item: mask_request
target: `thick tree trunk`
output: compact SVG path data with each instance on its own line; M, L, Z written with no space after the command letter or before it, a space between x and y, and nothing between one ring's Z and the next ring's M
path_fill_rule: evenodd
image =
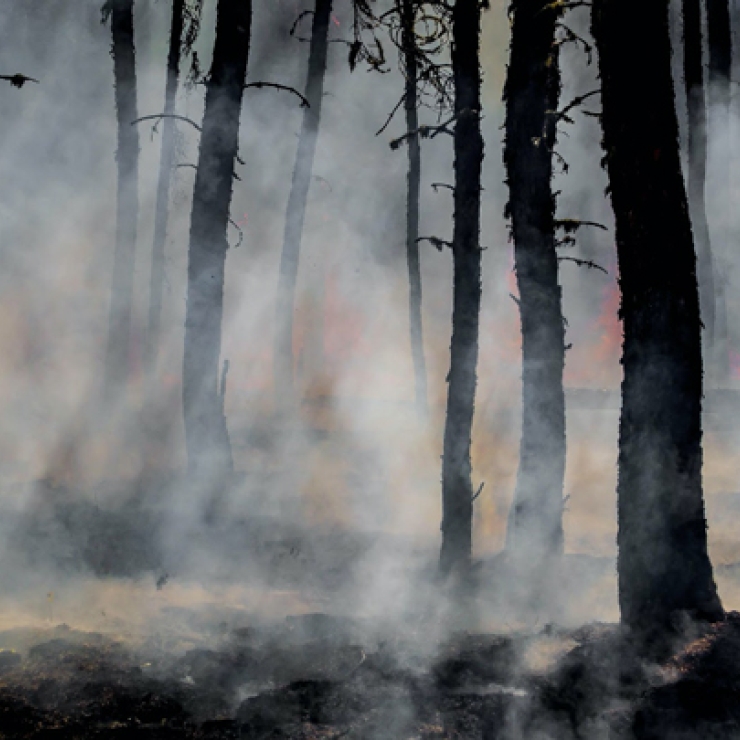
M715 350L712 356L712 378L717 385L724 386L729 381L728 322L726 303L726 269L723 265L727 260L730 253L731 230L728 215L732 206L730 194L730 150L732 45L729 0L706 0L707 22L707 38L709 54L709 92L710 114L709 119L711 138L715 152L720 152L714 157L718 168L714 178L718 201L714 210L718 215L715 242L715 289L716 293Z
M473 499L470 452L477 377L479 318L481 299L480 196L484 146L480 125L481 109L480 98L481 76L479 61L480 25L480 0L457 0L452 13L453 21L452 59L455 95L454 169L455 173L453 251L454 272L451 363L448 379L448 393L442 470L443 510L440 570L443 575L455 574L464 577L469 569L471 556Z
M313 19L305 97L309 103L309 107L305 108L287 209L277 294L274 354L274 394L276 411L283 413L292 407L296 400L294 373L293 338L295 291L298 273L301 241L320 123L324 81L327 63L328 37L332 0L316 0Z
M702 394L702 360L696 265L686 195L680 168L677 121L671 71L667 0L594 0L593 30L597 45L602 86L604 146L616 224L624 328L622 404L618 468L618 550L619 599L623 623L640 634L672 628L681 614L713 620L723 617L709 559L702 488L701 404Z
M117 150L118 184L116 234L104 382L104 397L109 401L125 390L128 378L134 271L138 213L138 173L139 139L137 128L131 124L137 117L137 94L133 15L133 0L111 0L107 7L110 13L115 92L118 127L118 146Z
M509 211L512 221L516 272L519 290L523 357L523 420L518 477L507 533L507 549L511 554L525 557L535 568L563 552L562 511L566 448L563 376L565 357L565 341L554 224L555 200L551 187L553 151L555 145L560 83L558 46L554 43L559 13L548 0L515 0L512 6L513 16L511 55L505 92L507 107L505 156L510 192Z
M409 301L410 339L414 371L416 408L421 419L427 416L427 377L423 338L422 315L422 288L418 239L419 235L420 188L421 180L421 157L420 138L417 133L408 139L409 167L407 190L407 258L409 278ZM402 45L406 80L405 91L405 107L407 132L416 132L418 128L418 66L415 29L415 15L414 0L401 0Z
M714 269L706 210L705 192L707 161L707 114L704 83L702 17L701 0L682 0L684 39L684 74L688 113L688 198L695 239L697 256L697 274L699 287L701 316L705 332L705 356L711 358L715 352L716 306Z
M162 145L158 182L150 284L149 327L147 340L146 361L148 373L154 373L160 346L162 297L165 274L164 256L169 210L170 189L175 158L176 122L170 116L174 115L179 82L181 50L183 32L185 0L172 0L171 32L167 66L164 113L168 116L164 118L163 124Z
M235 161L238 151L240 116L250 43L252 8L251 0L219 0L217 8L216 35L212 64L207 89L198 165L194 189L190 235L183 372L183 401L189 470L200 476L222 476L230 474L232 467L231 451L218 385L223 309L224 276L227 248L227 231Z

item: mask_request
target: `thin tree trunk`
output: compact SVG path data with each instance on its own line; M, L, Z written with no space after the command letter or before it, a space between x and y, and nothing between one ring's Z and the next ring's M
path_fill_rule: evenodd
M154 373L160 345L161 325L162 297L165 274L164 256L169 210L170 189L175 158L176 122L171 116L175 113L176 101L179 83L181 50L183 32L185 0L173 0L170 42L167 65L164 114L161 155L158 182L150 284L149 325L146 353L147 372Z
M133 15L133 0L111 0L105 8L109 11L112 36L112 54L114 62L114 78L118 128L118 146L117 150L118 184L116 234L104 382L104 396L108 402L125 390L128 378L134 271L138 213L138 173L139 139L137 128L131 124L137 117L137 94Z
M480 200L482 163L484 154L484 145L480 125L481 109L480 98L481 76L479 61L480 29L480 0L457 0L452 11L453 32L452 53L456 122L454 135L455 171L453 251L454 274L451 354L442 470L443 510L440 570L444 576L454 574L464 577L469 569L471 556L473 499L470 453L477 375L479 320L481 296Z
M537 567L563 552L562 510L566 451L564 390L565 336L562 308L562 292L559 285L554 216L556 204L551 185L560 87L559 56L555 35L559 13L548 0L516 0L513 4L511 56L505 93L507 108L505 158L510 192L509 211L512 220L516 273L519 291L523 357L523 420L518 477L507 533L507 550L514 555L525 556L529 563Z
M706 210L705 194L707 161L707 114L704 83L702 17L701 0L683 0L684 58L684 74L688 113L688 197L697 253L697 273L699 288L701 315L705 333L706 357L712 358L715 350L716 308L714 269Z
M682 614L712 620L723 617L709 559L702 487L701 405L702 393L701 333L695 257L685 189L680 168L677 119L671 74L667 0L595 0L593 7L593 32L596 40L602 84L604 147L615 216L624 327L622 404L618 467L618 557L619 599L623 623L640 634L670 630Z
M730 253L730 228L729 215L732 204L730 194L730 147L732 43L730 19L729 0L706 0L707 24L707 37L709 56L709 75L710 131L714 140L713 149L718 153L715 157L718 169L714 178L718 201L714 210L718 215L717 234L719 238L714 240L715 254L715 275L716 309L715 331L716 347L712 357L712 375L715 383L721 386L726 385L729 379L728 326L725 283L726 271L724 266Z
M230 445L218 387L219 363L221 347L225 261L228 247L227 234L235 161L238 152L240 116L250 43L252 8L251 0L219 0L217 8L216 35L212 64L207 89L198 165L194 188L190 235L183 372L183 402L189 470L200 476L229 476L233 466Z
M418 239L419 235L419 225L421 170L421 152L419 134L410 137L408 141L409 163L407 199L407 258L409 278L409 299L410 339L414 371L416 404L417 412L422 419L427 416L427 377L423 338L422 315L422 288ZM405 89L405 108L407 133L418 131L418 66L415 29L415 15L414 0L401 0L402 45L406 80Z
M299 265L300 249L308 197L312 176L314 158L320 123L324 81L327 63L328 37L332 0L316 0L312 29L305 96L310 106L305 108L287 209L277 294L274 354L274 394L276 411L284 413L296 402L296 392L294 374L293 337L295 291Z

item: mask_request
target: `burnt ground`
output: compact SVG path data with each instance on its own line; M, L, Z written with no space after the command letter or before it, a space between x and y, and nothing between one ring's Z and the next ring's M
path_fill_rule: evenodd
M157 624L177 623L177 629L132 629L102 613L88 623L110 625L97 631L81 631L53 621L66 618L48 604L47 627L20 627L0 633L0 738L194 738L400 740L447 738L451 740L685 740L740 739L740 616L732 613L724 624L692 632L659 666L643 660L631 650L614 625L596 623L578 628L560 628L535 616L528 627L516 626L503 635L443 630L426 591L421 588L411 613L399 612L382 627L371 620L322 613L231 618L226 611L205 613L198 603L162 606ZM121 498L118 506L104 508L63 488L38 485L24 509L2 515L4 550L0 550L0 583L6 608L22 590L64 589L64 577L81 574L95 584L147 582L152 598L164 597L188 577L202 583L222 572L236 580L247 562L268 590L278 593L298 588L349 614L346 586L368 576L362 565L364 554L389 544L341 532L308 532L266 516L232 520L210 533L207 545L197 542L197 531L176 531L174 541L188 545L168 550L166 512L172 512L172 501L147 495ZM569 600L600 583L612 563L573 555L566 560L563 590ZM493 595L512 579L503 562L480 563L480 590ZM510 591L493 606L502 625L526 608L526 603ZM208 552L208 568L187 573Z
M382 641L363 646L363 626L353 620L314 614L288 618L269 627L237 629L224 634L212 646L167 653L149 641L134 645L96 633L77 632L61 625L42 634L22 629L0 634L0 644L17 646L0 652L0 735L5 738L242 738L405 740L438 738L496 740L573 738L635 740L740 738L740 615L732 614L724 624L708 629L661 665L646 666L630 656L613 625L591 625L565 634L550 627L535 635L457 635L426 653L420 649L422 642ZM557 657L543 670L533 669L526 655L558 645Z

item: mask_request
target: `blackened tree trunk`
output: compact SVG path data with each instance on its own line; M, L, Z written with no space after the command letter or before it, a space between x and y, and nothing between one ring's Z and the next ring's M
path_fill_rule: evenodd
M455 171L453 254L454 271L451 364L449 374L442 471L443 509L440 569L443 576L454 574L464 578L469 568L471 558L473 497L470 452L477 374L479 322L481 298L480 197L484 146L480 125L481 110L480 99L481 75L479 61L480 27L480 0L457 0L452 11L452 58L455 96L454 110L456 118L454 135Z
M707 163L707 114L704 82L702 16L701 0L682 0L684 39L684 74L688 114L688 197L697 253L697 273L699 288L701 315L705 333L706 356L711 358L715 352L714 340L716 321L714 268L707 217L705 192Z
M294 379L293 335L295 291L299 265L301 241L320 123L324 81L327 63L328 37L332 0L316 0L312 29L305 96L310 106L305 108L287 209L277 294L274 354L274 393L276 410L282 413L287 411L295 402L296 393Z
M175 157L176 122L171 116L175 113L176 99L179 85L181 50L184 22L185 0L173 0L170 39L167 67L162 144L158 182L150 282L149 324L148 329L146 357L147 369L151 374L155 369L160 344L162 297L165 274L164 253L166 239L169 210L170 189Z
M516 273L519 291L523 357L523 420L518 477L507 533L507 549L511 554L523 556L535 567L563 552L562 512L566 449L563 377L565 354L564 326L555 234L555 199L551 185L560 88L559 57L555 36L559 12L549 0L516 0L512 4L513 17L511 55L505 92L507 107L505 156L510 194L508 210L512 221Z
M702 394L702 360L696 264L685 190L680 168L677 121L670 65L671 52L668 27L668 0L594 0L593 31L597 46L602 85L604 146L616 224L624 332L622 401L618 469L618 557L619 599L623 623L640 634L671 628L681 613L714 621L723 615L709 560L702 488L701 404Z
M118 129L117 161L118 179L116 234L104 381L104 397L109 401L125 390L128 378L134 271L138 213L138 171L139 141L138 130L131 124L137 117L137 93L134 37L133 0L110 0L103 9L110 21L112 36L112 50Z
M730 226L728 217L732 204L730 193L730 150L732 45L729 0L706 0L707 22L707 37L709 56L709 76L710 127L718 170L715 176L717 205L714 211L718 214L715 244L715 270L716 311L715 330L716 346L712 358L714 379L717 384L725 385L729 379L729 358L727 342L728 336L725 279L726 275L722 263L727 260L730 250Z
M409 299L410 339L414 371L416 408L421 418L425 418L427 411L427 379L423 337L422 314L422 289L419 244L419 226L421 170L421 157L420 138L418 133L413 133L408 139L409 167L407 188L407 259L409 279ZM404 98L407 132L418 132L418 55L415 30L415 14L414 0L401 0L400 13L402 33L401 40L406 82Z
M217 8L216 35L212 64L206 92L205 107L191 218L183 374L183 401L189 470L200 476L221 476L230 474L232 467L231 451L218 385L223 309L224 276L227 248L227 234L235 161L238 151L240 114L250 45L252 0L219 0Z

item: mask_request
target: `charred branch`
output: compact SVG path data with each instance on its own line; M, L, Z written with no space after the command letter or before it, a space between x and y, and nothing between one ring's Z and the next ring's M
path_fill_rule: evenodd
M404 93L399 100L392 110L385 122L381 127L376 133L375 135L378 136L384 132L390 124L395 115L401 107L406 101L406 93Z
M149 115L137 118L130 122L132 126L146 121L153 120L159 121L165 118L170 118L187 123L198 131L202 133L202 127L191 119L177 114L162 113L158 114Z
M432 126L426 125L419 126L416 130L407 132L406 134L393 140L389 144L390 148L394 150L398 149L405 141L418 137L430 139L433 139L440 134L443 133L454 137L454 131L450 128L450 124L456 120L457 116L453 116L448 120L441 124Z
M433 236L426 236L422 237L419 237L415 240L417 244L424 241L428 242L434 246L438 251L442 252L444 248L448 248L453 249L453 243L449 241L443 240L437 237Z
M260 89L267 88L275 89L288 92L298 97L301 101L301 107L305 108L310 107L310 103L306 97L294 88L278 83L263 82L258 82L250 83L245 85L245 89L254 88Z
M565 262L563 261L571 262L579 266L600 271L608 275L608 271L604 268L593 261L589 260L566 256L559 256L558 259L559 262Z

